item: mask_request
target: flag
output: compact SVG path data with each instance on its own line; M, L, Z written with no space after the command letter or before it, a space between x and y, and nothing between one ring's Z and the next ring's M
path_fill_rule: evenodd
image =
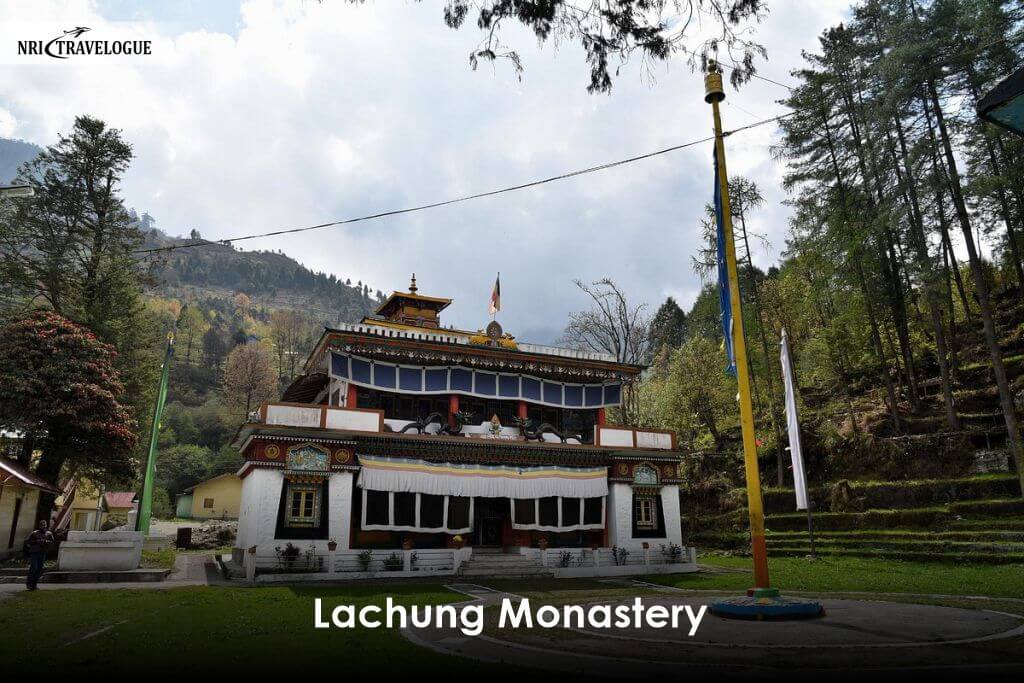
M500 290L500 272L496 278L496 279L490 300L489 309L489 313L493 316L501 309Z
M714 207L716 223L716 240L718 283L724 345L728 360L727 373L736 376L736 364L733 343L733 322L728 270L725 251L725 223L722 205L721 187L717 154L714 153Z
M140 531L147 535L149 534L154 486L155 466L162 414L167 395L169 379L169 371L174 349L174 332L168 333L165 355L152 420L149 449L143 483L143 488L136 523L136 531Z
M804 510L808 509L807 485L801 447L796 400L796 393L792 373L787 335L783 328L780 343L780 360L785 388L785 405L790 446L789 447L791 457L797 510Z

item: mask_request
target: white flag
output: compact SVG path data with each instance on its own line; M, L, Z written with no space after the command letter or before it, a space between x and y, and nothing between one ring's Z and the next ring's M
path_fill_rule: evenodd
M780 343L781 348L780 359L785 389L785 405L789 438L797 510L808 510L807 485L801 448L796 399L796 392L792 376L788 340L787 334L783 328Z

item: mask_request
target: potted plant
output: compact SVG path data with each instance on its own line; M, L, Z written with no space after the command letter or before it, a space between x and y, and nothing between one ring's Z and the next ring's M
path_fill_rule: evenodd
M372 550L366 549L360 552L357 556L357 560L359 563L362 571L365 572L369 570L370 565L372 561Z
M461 534L457 534L451 538L451 542L454 548L458 549L462 549L465 545L465 540Z
M548 547L548 538L545 536L543 536L538 539L538 547L541 551L545 551Z
M386 571L401 571L404 567L404 560L398 554L393 552L388 557L383 560L383 566Z
M329 551L334 553L337 549L338 545L336 541L332 539L328 542L327 546Z
M646 541L642 543L642 546L643 550L647 550L651 547L650 546L649 542L646 542Z
M412 549L413 545L411 538L405 537L402 542L402 548L407 551Z

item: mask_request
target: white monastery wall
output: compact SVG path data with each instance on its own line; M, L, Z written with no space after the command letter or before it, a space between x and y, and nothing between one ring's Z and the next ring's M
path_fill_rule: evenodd
M354 472L346 471L332 473L328 485L328 499L329 503L328 518L329 540L337 541L339 550L345 550L350 548L349 517L352 507L352 500L354 484Z
M634 538L632 534L633 492L631 485L623 483L612 483L609 487L608 505L609 545L631 548L648 541L652 548L657 548L659 544L673 543L681 546L681 528L679 494L678 486L662 486L660 491L666 536L662 537L652 537Z

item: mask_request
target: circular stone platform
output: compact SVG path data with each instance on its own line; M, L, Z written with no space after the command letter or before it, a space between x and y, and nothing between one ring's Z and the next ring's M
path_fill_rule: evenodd
M616 629L583 628L574 631L599 637L654 642L677 642L681 644L749 648L837 647L842 648L869 647L910 647L991 640L1024 635L1024 619L997 612L905 603L856 600L826 599L821 601L826 614L819 618L795 621L753 621L728 619L712 615L709 607L695 636L688 637L688 622L684 614L679 629L649 627ZM657 604L670 608L675 605L690 605L695 612L713 600L708 598L688 597L644 597L646 607ZM632 599L592 604L633 604Z

